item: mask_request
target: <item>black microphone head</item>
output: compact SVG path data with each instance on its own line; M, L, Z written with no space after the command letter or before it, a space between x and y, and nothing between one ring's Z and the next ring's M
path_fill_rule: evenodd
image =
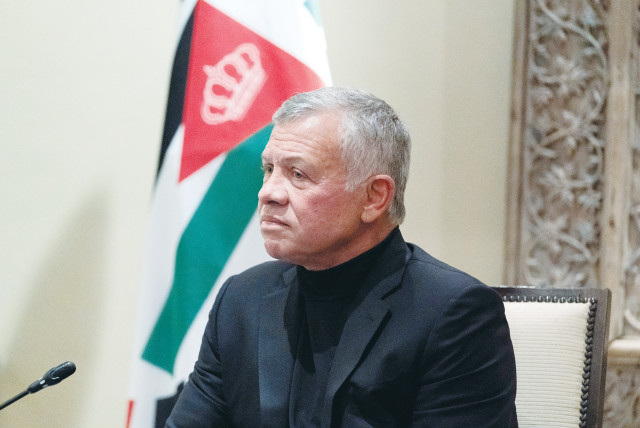
M54 385L60 382L72 374L76 371L76 367L73 362L67 361L47 371L42 378L32 383L28 388L28 393L34 393L46 387Z
M67 361L54 368L48 372L50 375L51 380L57 383L63 380L72 374L76 371L76 367L74 363L70 361ZM50 386L54 383L49 383Z

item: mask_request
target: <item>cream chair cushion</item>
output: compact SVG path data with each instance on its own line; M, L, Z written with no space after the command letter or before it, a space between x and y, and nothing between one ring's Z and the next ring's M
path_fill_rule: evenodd
M505 301L504 305L514 347L517 375L517 388L516 405L520 427L575 428L580 426L581 393L585 363L586 339L590 303L573 303L534 302L530 301L516 302Z

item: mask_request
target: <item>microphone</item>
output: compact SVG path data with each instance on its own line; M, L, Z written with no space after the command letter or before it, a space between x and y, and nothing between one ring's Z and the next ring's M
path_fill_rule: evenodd
M67 361L47 371L42 377L42 378L32 383L27 390L30 393L34 393L39 391L44 388L57 384L75 372L76 368L75 364L73 362Z
M42 378L34 382L24 391L4 403L0 404L0 410L29 394L37 392L46 387L56 385L76 371L76 367L74 363L70 361L67 361L47 371L42 377Z

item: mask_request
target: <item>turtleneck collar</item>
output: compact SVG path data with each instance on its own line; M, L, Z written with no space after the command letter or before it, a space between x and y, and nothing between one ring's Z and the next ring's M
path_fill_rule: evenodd
M375 265L388 244L399 233L399 227L396 227L383 241L367 251L344 263L326 270L316 271L310 271L301 266L297 266L297 273L299 282L303 293L307 299L320 300L328 300L339 299L351 295L355 295L371 270Z

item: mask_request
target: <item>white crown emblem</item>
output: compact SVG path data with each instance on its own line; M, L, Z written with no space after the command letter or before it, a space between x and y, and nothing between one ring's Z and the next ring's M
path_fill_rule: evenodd
M203 92L203 102L201 108L201 116L204 122L210 125L215 125L232 120L240 122L250 107L266 79L266 74L261 65L259 49L254 45L249 43L240 45L232 52L223 57L215 66L205 65L203 68L208 77Z

